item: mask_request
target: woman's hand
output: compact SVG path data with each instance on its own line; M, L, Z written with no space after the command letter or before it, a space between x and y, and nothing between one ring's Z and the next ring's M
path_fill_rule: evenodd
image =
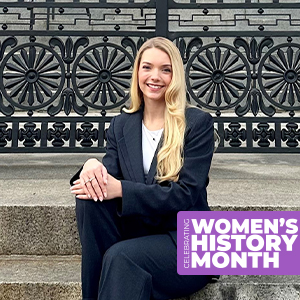
M108 177L108 182L106 188L107 186L107 197L105 197L105 200L109 200L115 198L122 197L122 188L121 181L115 178L109 174L108 173L107 179Z
M108 177L107 171L104 165L96 159L90 159L86 161L80 174L80 187L74 188L81 194L81 189L87 197L96 201L99 199L101 201L107 197L107 188L106 188Z
M108 174L107 173L108 181L108 182L106 186L107 190L107 196L103 199L108 200L119 197L122 197L122 189L121 182L112 176ZM84 186L82 186L80 178L74 182L74 185L69 189L71 189L71 193L76 195L77 198L81 199L86 200L90 199L87 195L84 190Z

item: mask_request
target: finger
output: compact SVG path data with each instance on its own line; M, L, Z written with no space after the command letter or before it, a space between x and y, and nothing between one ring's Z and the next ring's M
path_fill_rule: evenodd
M87 195L77 195L76 198L83 200L90 200Z
M87 195L85 194L83 189L74 189L76 190L72 190L71 193L77 195Z
M78 183L80 184L75 184L70 187L70 190L83 189L80 182Z
M107 185L108 179L108 173L106 168L103 164L102 167L102 174L103 180L105 185Z
M96 193L97 193L99 200L102 201L105 196L106 190L106 188L103 181L102 173L101 169L98 169L95 173L95 178L96 179L91 182L94 188Z
M102 176L100 176L100 179L96 171L95 176L95 178L90 182L96 194L98 199L101 201L103 201L104 196L103 193L101 186ZM103 186L103 183L102 184Z
M73 182L73 185L79 184L80 182L80 178L76 180Z
M93 189L90 189L87 183L89 183L89 178L90 175L86 172L82 172L80 176L80 183L85 193L90 199L93 198L96 202L97 198L95 194Z
M86 187L85 184L86 178L85 180L84 176L80 176L80 183L84 191L84 193L89 197L87 198L91 198L91 194L90 196L89 192Z
M95 176L94 173L89 172L88 174L87 172L87 178L85 181L85 188L86 188L88 192L85 194L90 195L91 195L91 198L93 198L95 202L96 201L101 198L103 197L100 188L98 188L98 184Z
M100 184L100 186L102 190L104 197L105 199L107 196L107 189L108 175L107 170L104 165L102 165L102 169L101 169L103 184Z

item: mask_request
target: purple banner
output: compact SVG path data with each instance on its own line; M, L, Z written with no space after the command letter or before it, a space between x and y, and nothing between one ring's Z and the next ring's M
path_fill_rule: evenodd
M294 211L180 211L177 217L177 272L181 275L300 275L300 239L298 235L300 220L300 211Z

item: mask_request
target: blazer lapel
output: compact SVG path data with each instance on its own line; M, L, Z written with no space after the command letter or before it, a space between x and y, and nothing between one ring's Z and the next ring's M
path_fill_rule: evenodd
M125 161L131 176L134 181L145 183L145 178L143 168L142 145L142 121L143 113L142 109L137 112L132 114L124 126L123 131L127 155L127 159Z

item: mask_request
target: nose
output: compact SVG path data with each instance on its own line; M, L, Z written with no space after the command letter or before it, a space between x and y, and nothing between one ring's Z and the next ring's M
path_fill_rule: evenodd
M154 68L151 73L151 80L154 81L158 81L159 79L159 70L158 70Z

